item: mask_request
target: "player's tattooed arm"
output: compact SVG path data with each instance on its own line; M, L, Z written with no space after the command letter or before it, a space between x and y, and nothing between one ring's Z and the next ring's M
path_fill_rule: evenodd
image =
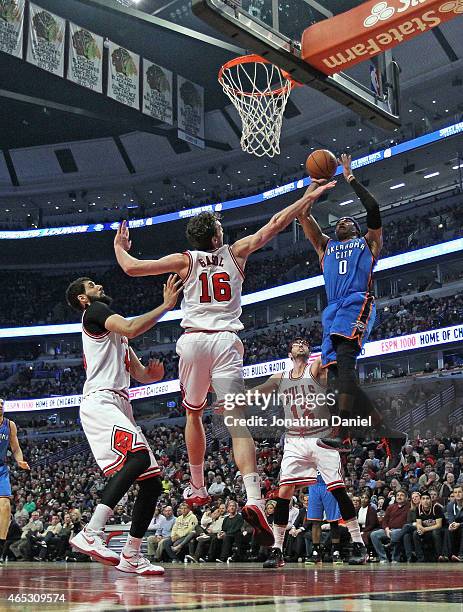
M177 253L165 256L157 260L140 260L132 256L128 252L131 247L132 242L130 238L127 222L123 221L117 230L114 242L114 248L117 261L125 273L130 276L142 276L159 275L167 273L176 273L182 278L186 278L189 268L189 259L187 255L182 253Z
M113 314L106 319L105 323L105 327L108 331L112 331L132 339L144 333L153 327L163 315L174 307L177 301L179 293L182 291L183 282L175 275L170 275L164 287L163 293L164 299L162 304L148 313L135 317L129 320L117 314Z
M241 265L245 263L247 258L250 254L263 247L288 226L293 221L300 215L306 215L308 211L315 201L326 191L334 188L336 181L332 181L322 185L318 185L315 189L309 187L301 198L291 205L274 215L269 222L254 234L243 238L234 243L232 247L233 253Z
M343 174L346 180L351 186L354 191L359 198L363 206L367 212L367 223L368 231L365 238L376 260L378 258L383 245L382 228L382 223L379 204L374 196L357 180L352 171L351 164L351 156L343 153L338 161L343 169Z
M14 457L17 463L20 468L26 470L30 470L29 464L24 460L23 453L18 441L17 432L17 428L15 423L10 421L10 447Z
M161 361L157 359L150 359L146 366L143 365L131 347L129 348L130 356L130 376L142 384L148 384L160 381L164 376L164 367Z

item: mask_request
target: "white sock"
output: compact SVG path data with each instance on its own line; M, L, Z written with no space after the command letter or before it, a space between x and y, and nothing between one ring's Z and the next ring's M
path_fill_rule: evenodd
M113 514L113 510L109 507L103 504L98 504L93 514L89 523L88 522L87 528L95 531L99 531L103 530L108 520Z
M142 538L138 538L134 537L129 534L127 540L123 549L123 553L128 557L131 557L138 553L139 553L142 541Z
M191 484L197 489L204 487L205 482L204 481L204 461L199 465L190 465L191 480Z
M357 519L356 518L345 522L345 525L349 532L353 541L354 542L359 543L363 545L364 544L363 540L361 536L359 524Z
M254 500L259 500L262 498L261 491L261 486L260 478L258 473L250 473L243 476L243 480L246 491L248 503L251 499Z
M275 540L275 542L273 547L278 549L283 550L284 539L286 530L286 526L279 525L273 524L273 532Z

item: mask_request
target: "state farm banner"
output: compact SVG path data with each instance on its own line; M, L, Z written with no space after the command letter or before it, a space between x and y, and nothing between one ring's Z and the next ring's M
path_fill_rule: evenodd
M168 70L143 58L143 113L171 125L173 124L173 73Z
M30 2L29 31L29 39L27 53L27 61L32 64L44 70L62 77L64 76L64 49L66 21L60 17Z
M133 108L139 110L139 82L140 56L110 41L109 43L108 66L108 88L107 95L117 101Z
M24 12L25 0L0 0L0 51L7 53L16 57L22 57L24 22Z
M103 38L100 36L71 22L70 23L70 31L68 53L68 72L67 76L68 80L97 92L102 93L103 62Z
M204 133L204 88L178 75L177 99L178 105L178 137L181 139L201 148L205 148Z
M436 27L443 23L463 14L463 0L389 0L385 1L369 0L350 10L311 25L304 31L302 39L302 58L311 65L328 75L340 72L356 64L371 58Z

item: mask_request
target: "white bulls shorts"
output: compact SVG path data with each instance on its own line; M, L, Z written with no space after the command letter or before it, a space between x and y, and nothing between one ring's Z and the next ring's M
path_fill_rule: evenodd
M345 486L343 481L340 454L336 450L321 448L317 445L318 438L285 435L283 460L281 464L280 485L293 485L298 486L315 484L317 480L317 470L319 471L329 491Z
M183 406L190 410L202 410L206 404L208 391L212 387L219 400L224 398L227 393L240 393L244 391L243 372L243 361L244 347L237 334L227 331L219 332L186 332L177 340L176 350L179 357L179 376L183 399Z
M80 406L80 416L83 429L95 459L105 476L109 476L121 469L125 462L128 452L135 452L141 450L148 450L150 457L150 466L137 480L141 480L160 475L161 471L145 437L136 423L134 419L130 402L117 392L107 390L90 393L84 397Z

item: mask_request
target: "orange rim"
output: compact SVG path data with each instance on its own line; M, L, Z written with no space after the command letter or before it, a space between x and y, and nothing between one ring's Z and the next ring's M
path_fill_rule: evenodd
M268 60L256 54L249 54L251 55L242 56L235 58L227 62L219 69L218 80L222 86L224 83L224 72L234 67L241 65L255 63L259 63L272 64ZM256 97L280 95L288 90L301 85L301 84L292 78L290 74L282 69L277 67L281 74L287 81L286 85L277 89L267 92L262 92L250 93L235 89L233 89L234 93L244 96Z

